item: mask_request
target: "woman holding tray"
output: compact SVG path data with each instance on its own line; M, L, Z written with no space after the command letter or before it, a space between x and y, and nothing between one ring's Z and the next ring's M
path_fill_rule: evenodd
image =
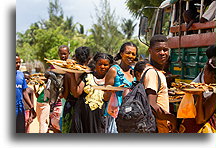
M205 92L198 97L197 100L196 108L197 110L196 123L197 124L203 125L201 130L199 132L202 132L202 129L206 127L207 126L212 128L212 131L207 131L210 132L216 133L216 123L215 119L216 103L216 86L214 86L213 91L214 92ZM207 63L204 69L204 80L206 84L216 84L216 58L215 56L211 58L210 58ZM215 48L214 49L215 51ZM208 76L205 76L206 75Z
M63 98L67 99L66 100L63 111L62 124L62 133L69 133L71 132L72 116L74 113L74 108L77 100L70 91L71 85L71 78L70 73L66 73L64 78L63 87L64 88L62 94ZM80 47L79 47L75 50L75 54L73 57L74 60L78 62L78 64L85 66L88 64L90 57L90 50L88 47L82 46ZM77 81L80 75L79 73L76 73L75 76Z
M74 97L79 98L78 99L75 105L74 113L72 119L72 123L71 132L74 133L104 133L104 128L105 130L103 111L104 113L103 91L101 90L97 90L93 89L93 86L99 86L104 85L105 81L105 76L110 67L113 63L113 59L112 56L104 53L98 53L93 57L93 62L92 60L91 65L92 73L86 74L85 72L81 77L80 75L79 80L75 79L75 74L71 72L71 91L74 96Z
M107 73L105 81L105 85L110 85L118 87L124 85L124 87L130 87L135 79L133 75L133 67L134 62L138 60L138 49L136 45L134 43L130 42L125 42L121 47L119 52L114 59L116 61L120 60L120 64L119 65L117 64L112 66ZM106 128L107 126L106 132L109 133L117 133L117 129L115 121L115 119L106 112L105 114L106 116ZM120 106L122 102L123 91L118 91L117 90L116 95L118 102L118 106ZM104 94L104 99L105 101L109 101L111 94L111 92L110 91L106 91Z
M209 133L216 132L216 127L214 113L215 115L216 105L216 89L214 85L213 92L189 92L194 94L195 95L196 103L196 108L197 114L195 118L196 119L184 119L183 122L180 127L180 132L189 133L198 133L196 132L203 133ZM206 54L208 58L208 60L202 72L195 78L193 82L198 83L212 84L216 84L216 53L215 51L216 49L214 44L213 46L211 46L206 50Z

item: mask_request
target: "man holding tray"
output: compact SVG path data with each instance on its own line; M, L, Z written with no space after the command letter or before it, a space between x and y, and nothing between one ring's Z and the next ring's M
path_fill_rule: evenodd
M55 101L53 105L54 105L51 113L50 114L52 129L53 127L54 132L61 132L61 119L62 111L64 104L64 103L60 97L59 95L56 101ZM60 60L66 61L69 57L70 53L69 47L65 45L60 45L58 49L58 53ZM50 70L51 71L55 73L56 74L63 74L66 72L58 69L56 69L52 66L48 71ZM62 80L63 83L63 78ZM64 77L60 77L62 78Z

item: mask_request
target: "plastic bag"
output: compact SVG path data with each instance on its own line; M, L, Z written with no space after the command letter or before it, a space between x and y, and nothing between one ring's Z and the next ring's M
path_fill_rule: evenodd
M187 93L186 92L179 106L177 114L177 118L195 118L196 114L196 109L194 103L194 99L193 94Z
M118 113L119 109L118 104L118 100L115 93L116 92L112 92L108 105L107 110L108 114L112 116L113 118L117 118Z

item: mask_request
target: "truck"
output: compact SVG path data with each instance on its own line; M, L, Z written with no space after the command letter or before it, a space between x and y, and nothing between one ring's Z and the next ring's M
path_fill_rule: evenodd
M164 0L159 7L155 7L147 6L143 9L154 9L154 14L150 22L148 22L148 18L145 16L141 16L140 20L139 29L139 34L138 36L140 41L147 45L150 38L157 34L162 34L167 36L168 40L168 44L170 48L170 64L169 69L172 74L180 76L174 81L179 82L185 82L190 83L200 72L204 66L207 61L207 57L205 52L208 46L215 45L216 39L216 24L215 19L204 23L197 22L192 24L192 25L187 31L186 27L187 23L184 23L182 14L185 10L189 10L192 3L197 9L197 12L199 12L199 18L201 18L206 9L205 6L207 0Z

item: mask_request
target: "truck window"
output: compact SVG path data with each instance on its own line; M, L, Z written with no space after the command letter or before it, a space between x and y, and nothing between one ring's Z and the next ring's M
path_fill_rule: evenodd
M162 34L168 36L169 32L170 24L171 10L166 8L167 9L159 9L158 17L155 29L155 33L153 34Z
M169 34L169 30L171 22L170 23L171 12L169 8L168 8L164 10L164 13L162 27L162 34L166 35L167 37Z

